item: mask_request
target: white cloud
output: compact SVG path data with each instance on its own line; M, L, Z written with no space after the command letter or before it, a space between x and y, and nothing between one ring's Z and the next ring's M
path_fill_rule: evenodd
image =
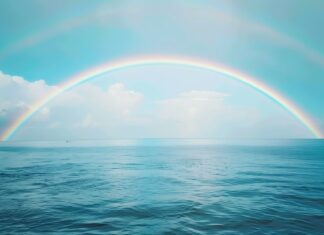
M0 90L1 88L0 99L2 104L6 103L10 103L14 102L16 104L26 104L36 99L45 94L52 88L50 86L46 85L45 81L41 80L33 82L29 82L18 76L13 76L7 75L1 72L0 73Z
M227 109L224 105L224 99L227 95L226 94L210 91L195 91L195 90L180 94L178 97L161 101L160 103L161 107L161 118L164 122L168 122L172 127L171 129L178 133L180 137L199 137L207 134L214 129L213 126L225 114Z
M0 70L0 132L7 125L15 118L22 113L27 110L32 103L37 100L51 90L53 87L48 86L43 80L33 82L29 82L18 76L12 76L4 74ZM40 114L46 115L48 114L48 110L44 109Z
M137 123L138 110L143 101L143 94L130 90L122 83L116 83L104 89L92 84L85 84L62 94L49 105L50 115L47 122L51 123L48 131L54 136L59 136L63 138L101 138L126 137L128 133L126 130ZM64 130L64 134L58 134L57 129ZM38 124L39 123L35 122L34 125L37 130Z

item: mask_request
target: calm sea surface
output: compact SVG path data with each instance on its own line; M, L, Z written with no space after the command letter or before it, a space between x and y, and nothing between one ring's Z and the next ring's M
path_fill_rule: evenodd
M115 141L44 143L2 143L0 147L0 234L181 234L324 234L324 140L287 140L228 143L208 140L142 140L140 141Z

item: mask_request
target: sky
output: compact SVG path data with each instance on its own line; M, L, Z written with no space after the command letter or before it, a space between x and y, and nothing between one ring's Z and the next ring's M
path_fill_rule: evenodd
M197 61L207 61L220 64L249 75L286 97L308 116L320 131L324 134L324 30L323 1L288 0L283 2L256 0L236 1L232 0L208 1L197 0L115 1L77 0L63 1L26 0L22 1L0 0L0 134L5 132L17 119L72 76L89 70L101 64L134 57L146 56L150 58L160 55L181 58L193 58ZM9 140L48 140L122 138L314 138L314 134L282 106L258 90L220 73L179 65L156 64L122 69L101 75L63 92L45 105L11 135Z

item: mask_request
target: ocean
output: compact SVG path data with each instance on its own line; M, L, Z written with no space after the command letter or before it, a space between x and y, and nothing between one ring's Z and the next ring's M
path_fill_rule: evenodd
M0 234L228 234L324 234L324 140L252 140L246 141L192 140L156 140L69 141L55 142L5 142L0 144Z

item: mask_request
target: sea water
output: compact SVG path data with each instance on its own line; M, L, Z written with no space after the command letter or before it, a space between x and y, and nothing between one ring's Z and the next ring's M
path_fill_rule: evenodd
M324 234L324 140L278 140L233 142L204 140L121 140L117 141L41 142L32 143L14 142L2 143L0 147L0 234L191 234Z

